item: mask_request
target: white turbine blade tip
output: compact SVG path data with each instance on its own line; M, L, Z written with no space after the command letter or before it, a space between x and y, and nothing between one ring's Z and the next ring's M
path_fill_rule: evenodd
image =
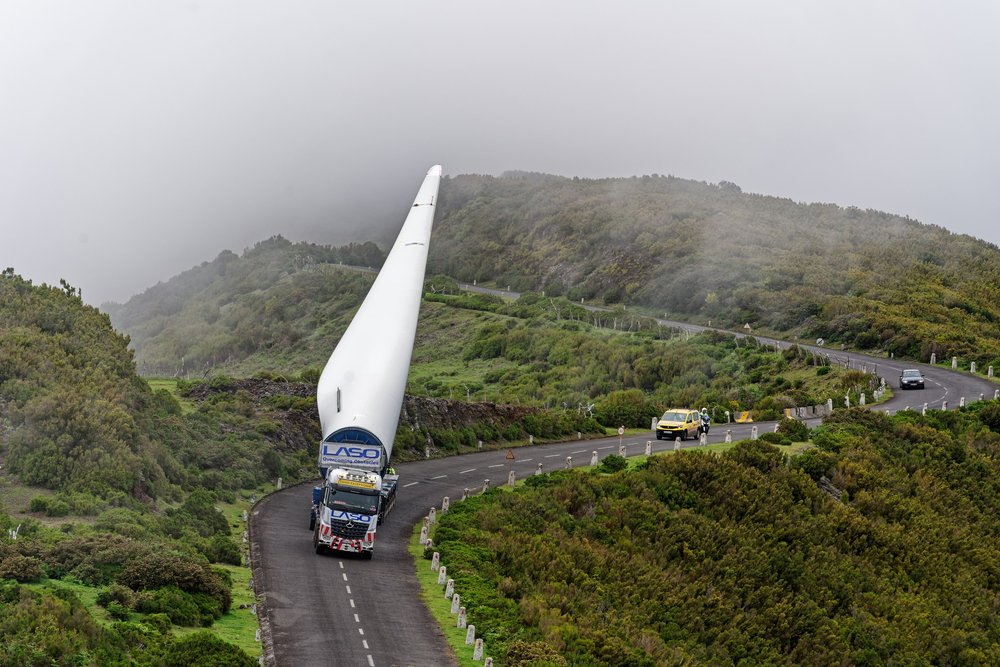
M442 165L434 165L428 170L427 175L438 176L442 175Z

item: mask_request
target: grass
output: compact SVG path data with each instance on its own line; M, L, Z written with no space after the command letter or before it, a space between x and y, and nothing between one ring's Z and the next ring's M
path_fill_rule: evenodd
M180 396L177 387L177 378L145 378L154 392L158 390L163 389L167 391L180 403L182 414L189 414L197 410L195 403Z
M0 473L0 506L12 516L20 518L30 517L48 523L43 513L28 513L31 499L36 496L44 496L49 497L55 495L54 491L37 487L32 487L21 484L15 476L3 469Z
M438 573L430 570L430 562L423 557L424 549L419 543L421 524L414 525L408 549L416 564L416 575L422 590L422 598L441 629L442 633L456 657L457 664L463 667L482 667L482 662L472 660L474 646L465 645L467 630L457 628L457 616L450 614L451 602L443 597L443 587L437 584ZM484 658L489 656L489 647L484 645ZM468 618L469 624L475 624L475 618Z
M115 621L108 615L106 610L96 603L97 596L101 589L78 582L45 578L38 582L21 584L25 587L37 592L48 593L55 591L68 591L74 594L81 602L91 616L101 625L109 625ZM129 620L139 620L141 615L131 612Z
M208 629L216 636L239 647L252 657L261 654L261 644L254 639L258 627L257 618L251 611L250 606L256 602L255 596L248 586L250 571L248 567L217 564L212 567L226 570L232 578L233 583L231 608ZM182 636L204 629L193 627L180 627L174 626L173 631L176 636Z

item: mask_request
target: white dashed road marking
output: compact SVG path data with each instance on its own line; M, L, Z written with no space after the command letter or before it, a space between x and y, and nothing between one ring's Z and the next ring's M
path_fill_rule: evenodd
M460 471L459 475L460 474L465 474L467 473L476 471L475 467L472 469L471 469Z
M447 477L446 473L445 475L441 475L433 477L430 479L435 480L445 478Z
M405 489L406 488L417 484L420 482L413 482L403 485Z

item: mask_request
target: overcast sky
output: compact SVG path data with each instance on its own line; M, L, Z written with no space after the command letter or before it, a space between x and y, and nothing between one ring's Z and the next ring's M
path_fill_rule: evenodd
M712 182L731 180L747 191L890 211L1000 244L1000 2L743 2L739 1L640 2L394 1L371 2L281 1L0 0L0 263L39 283L69 279L90 303L121 300L227 249L238 251L274 234L322 243L374 237L378 230L399 226L427 167L441 162L447 174L492 173L515 169L594 177L659 173Z

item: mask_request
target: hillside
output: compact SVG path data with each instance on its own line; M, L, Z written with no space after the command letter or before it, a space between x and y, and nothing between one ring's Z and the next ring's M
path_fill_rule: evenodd
M237 395L202 406L181 405L166 389L153 390L136 372L127 338L112 330L108 316L82 303L78 290L64 282L61 287L36 286L7 269L0 279L0 503L0 664L257 664L244 650L257 651L245 584L250 571L240 567L242 555L238 540L244 525L231 520L247 507L246 497L263 490L276 476L302 476L301 437L283 425L296 406L247 411ZM209 632L189 633L177 628L212 628Z
M812 365L824 362L795 350L779 358L725 336L698 336L690 340L645 318L620 312L591 313L565 299L526 293L514 302L486 295L458 294L453 280L432 275L422 304L407 389L409 395L497 404L519 404L578 412L595 403L595 416L607 425L646 426L652 416L673 405L707 406L721 419L724 411L753 410L758 418L775 417L782 408L822 403L868 381L828 367L819 372ZM138 367L147 374L180 375L195 379L219 375L315 379L371 283L371 274L349 270L323 259L337 250L273 238L236 257L227 253L139 296L112 311L114 322L127 330L135 347ZM169 294L173 304L169 314L155 314L158 302Z
M328 340L346 327L345 314L353 314L371 283L371 275L336 272L332 265L343 264L380 267L385 255L372 243L335 248L305 243L293 244L279 236L259 243L239 256L229 251L150 288L123 304L102 304L117 329L129 334L140 372L146 375L185 375L240 360L263 350L304 349L314 365L329 355ZM303 370L299 363L283 364L277 359L267 370L282 372Z
M802 204L786 199L743 193L734 183L709 184L667 176L591 180L512 172L501 177L467 175L444 179L429 261L431 269L465 281L492 282L519 290L544 290L546 294L627 303L733 327L753 325L927 360L933 350L939 358L955 355L1000 365L1000 253L992 244L888 213L826 204Z
M604 467L532 477L514 491L496 489L450 508L434 534L434 544L481 637L506 666L533 665L811 665L1000 665L1000 447L1000 404L993 400L959 412L901 413L892 418L861 409L839 412L811 433L815 447L791 459L764 441L744 441L722 455L691 452L653 456L635 470L610 473Z

